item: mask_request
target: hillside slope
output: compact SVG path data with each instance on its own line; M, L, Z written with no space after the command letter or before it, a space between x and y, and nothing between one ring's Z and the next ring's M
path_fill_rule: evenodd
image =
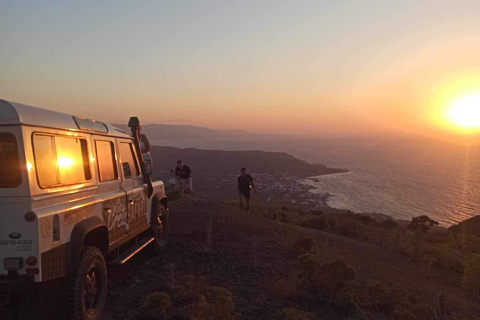
M413 314L415 306L421 303L433 314L433 298L440 291L446 295L451 311L462 319L476 319L480 314L480 309L476 301L469 298L468 294L437 273L420 268L408 258L376 245L337 234L264 219L257 209L250 214L244 213L228 204L203 199L187 198L171 201L171 234L169 246L164 254L156 257L146 252L121 268L113 269L110 274L110 292L105 319L136 319L147 296L155 291L169 293L174 301L182 283L192 275L203 278L208 285L223 287L232 293L235 306L236 319L284 319L283 310L287 307L313 313L317 319L430 319ZM303 236L312 240L312 248L321 263L341 258L356 270L356 279L353 284L353 290L357 293L357 302L361 310L348 312L333 301L329 302L318 300L315 296L283 298L274 292L275 283L282 278L291 278L298 274L299 266L295 245ZM399 288L378 297L358 295L367 285L382 284L382 288ZM399 290L413 296L404 301L390 300L392 293ZM401 303L401 310L406 314L391 313L396 303ZM375 301L367 308L365 301ZM183 304L176 304L177 309L182 308Z

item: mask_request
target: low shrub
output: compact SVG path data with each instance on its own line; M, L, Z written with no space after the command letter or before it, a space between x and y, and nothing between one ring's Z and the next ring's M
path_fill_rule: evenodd
M360 225L355 221L343 221L343 223L337 224L336 228L339 233L345 236L358 239L359 238L360 238L362 233Z
M451 235L448 242L450 246L451 246L465 254L480 254L480 237L479 237L472 235L458 234L454 234L456 235Z
M375 223L375 220L369 216L360 214L358 215L357 216L359 221L366 225L373 224Z
M175 291L175 298L178 302L178 300L183 300L194 299L204 293L206 288L206 282L203 277L191 275L187 275L180 280L178 284L176 284Z
M322 230L326 228L326 225L324 217L319 217L317 218L313 218L302 221L300 225L303 227L311 228L315 229Z
M220 287L211 287L206 290L206 298L209 305L207 317L204 319L223 320L233 319L234 305L233 297L232 293L224 288Z
M299 256L311 251L312 249L313 244L313 240L311 238L300 236L300 237L293 247L298 256Z
M139 313L138 318L143 320L158 319L158 320L169 319L173 315L175 311L171 304L170 297L168 294L161 292L156 292L147 296L146 300Z
M432 307L421 302L419 296L397 286L387 285L380 283L374 283L368 285L366 293L367 293L367 301L364 305L364 307L378 311L396 320L427 320L432 319L433 315Z
M415 236L412 232L408 231L405 231L400 233L397 244L396 249L399 253L407 257L414 257L416 253L416 240Z
M285 279L281 279L276 281L274 285L273 292L276 297L283 298L288 298L292 297L295 293L295 286Z
M333 293L338 292L344 289L349 283L355 279L356 275L356 271L350 266L342 259L338 259L327 263L320 267L318 275L318 289L325 290L329 293Z
M480 295L480 254L472 254L467 257L467 261L465 267L465 274L462 280L462 283L465 288L470 291L476 295Z
M138 320L170 320L177 319L212 320L233 320L234 305L232 293L224 288L218 287L209 287L205 285L205 281L202 277L190 276L186 276L182 280L176 287L177 288L172 294L173 299L166 293L160 292L154 293L148 296L144 305L141 309L137 317Z
M461 252L457 250L451 248L446 245L441 244L437 244L427 250L423 259L430 267L437 268L444 272L451 272L457 274L463 274L465 267L464 258Z
M296 309L290 308L284 310L284 320L314 320L315 318L313 314L311 313L307 313Z
M396 221L389 219L387 219L380 223L380 226L388 230L393 229L399 225L395 222Z
M327 302L341 312L349 312L356 309L355 295L350 285L356 276L356 271L342 259L338 259L321 265L315 255L308 253L299 257L301 269L297 279L297 291L306 296L315 296L322 300Z

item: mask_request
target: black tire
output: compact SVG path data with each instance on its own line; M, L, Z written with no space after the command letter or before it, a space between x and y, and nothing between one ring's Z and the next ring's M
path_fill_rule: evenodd
M83 247L79 265L76 271L71 275L70 288L67 309L67 319L78 320L100 320L102 316L107 296L107 269L103 255L98 248L90 246Z
M154 243L154 249L157 254L163 252L166 246L169 231L168 224L168 212L164 205L158 201L155 201L152 208L152 212L151 227L154 238L155 238Z

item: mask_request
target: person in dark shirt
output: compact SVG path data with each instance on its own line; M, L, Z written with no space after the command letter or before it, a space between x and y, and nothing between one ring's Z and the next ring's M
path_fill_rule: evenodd
M141 151L143 156L143 160L145 165L145 169L147 174L150 175L153 173L153 164L151 156L151 147L148 139L146 135L139 133ZM140 132L141 131L141 127L139 127Z
M189 166L183 164L182 160L178 160L177 162L177 166L175 170L175 176L178 182L179 189L181 194L188 193L193 194L192 179L192 172Z
M246 171L245 167L241 168L241 174L238 178L238 187L240 198L240 207L243 211L244 209L244 201L243 201L245 198L246 206L246 211L250 211L250 191L252 187L254 191L256 194L256 189L254 184L253 179Z

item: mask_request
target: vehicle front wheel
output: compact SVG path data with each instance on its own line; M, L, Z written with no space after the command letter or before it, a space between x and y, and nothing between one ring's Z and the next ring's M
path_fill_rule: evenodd
M153 232L154 240L154 248L157 253L161 253L164 249L167 243L168 231L169 230L168 225L168 212L164 205L159 202L156 202L156 206L153 208L151 224L151 228Z
M82 250L81 259L76 274L72 274L67 313L68 319L81 320L97 320L101 319L105 304L107 295L107 269L103 255L97 247L85 246Z

